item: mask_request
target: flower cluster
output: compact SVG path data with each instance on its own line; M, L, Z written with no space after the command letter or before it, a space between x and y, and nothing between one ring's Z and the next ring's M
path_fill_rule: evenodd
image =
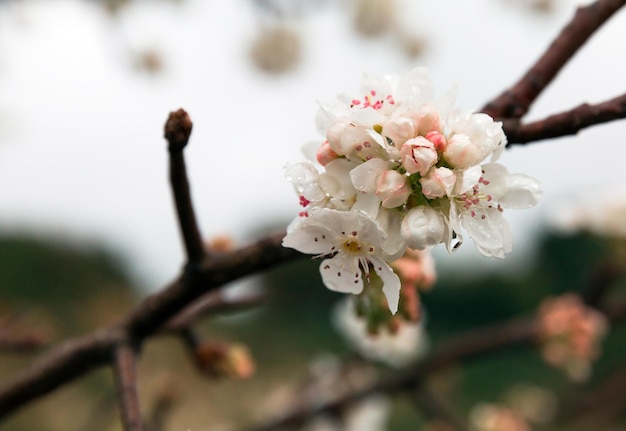
M608 327L607 318L596 310L585 305L579 297L573 294L566 294L559 297L546 299L540 306L539 313L540 337L542 341L542 355L547 362L555 366L563 368L573 380L582 381L588 379L591 369L591 363L599 356L600 348L600 342L606 334Z
M296 163L286 167L286 174L298 193L302 210L289 228L282 244L303 252L327 257L320 268L324 284L332 290L359 294L372 277L379 278L390 309L394 314L398 308L400 280L388 264L403 255L406 248L423 250L444 242L450 252L462 244L462 226L483 255L503 258L512 248L512 234L502 214L504 208L529 208L536 204L541 194L539 183L528 176L509 173L505 167L494 162L507 142L501 125L486 114L461 112L451 109L455 96L453 89L435 101L432 83L426 69L418 67L403 78L392 76L365 79L360 98L341 96L330 105L321 105L317 120L319 130L326 138L317 148L316 159L324 168L320 171L313 162Z

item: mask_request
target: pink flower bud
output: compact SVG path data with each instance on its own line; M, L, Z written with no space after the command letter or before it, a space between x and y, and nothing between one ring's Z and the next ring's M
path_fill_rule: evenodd
M430 199L442 197L450 194L456 182L456 176L452 170L444 167L440 167L429 171L428 175L420 179L420 182L422 186L422 192L426 197Z
M325 140L319 148L316 155L317 160L321 165L325 166L330 162L338 158L339 156L330 146L328 140Z
M447 146L447 141L444 135L437 131L433 131L426 133L425 138L434 144L435 148L438 152L444 152Z
M407 112L400 115L392 116L383 126L382 131L382 135L392 140L396 148L400 148L406 141L418 135L417 129L418 125L418 117L414 114L410 112Z
M425 136L430 132L437 131L438 133L442 129L441 125L441 121L438 113L434 109L427 107L421 109L422 110L417 129L418 135Z
M429 290L434 284L437 277L434 260L429 251L423 250L416 250L408 248L403 256L391 264L392 267L400 277L403 286L411 287L423 290Z
M339 121L332 124L329 128L326 135L330 148L338 155L346 155L342 150L341 143L342 137L346 129L350 124L344 121L343 121Z
M457 168L465 168L479 164L486 155L482 148L474 143L467 134L455 134L449 141L444 153L444 157L448 163Z
M349 159L354 159L369 160L375 157L384 157L386 153L384 149L379 145L371 134L373 132L365 126L358 125L354 123L350 123L343 121L332 124L327 133L327 139L330 147L338 156L345 156Z
M395 208L405 203L410 194L410 189L407 183L405 176L393 170L387 170L377 177L376 188L376 195L381 199L383 207L390 208Z
M438 159L438 155L432 142L423 137L420 136L406 141L401 148L402 160L403 166L408 173L412 174L418 172L422 175L425 175L432 166L435 165Z

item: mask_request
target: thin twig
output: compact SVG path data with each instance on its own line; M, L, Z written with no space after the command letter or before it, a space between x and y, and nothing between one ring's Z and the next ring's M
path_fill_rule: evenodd
M186 251L188 264L193 265L199 264L204 258L205 250L193 207L183 151L187 144L192 130L192 123L190 117L182 108L177 111L171 112L165 126L165 137L168 142L170 175L170 179L180 228Z
M143 431L143 423L140 409L137 385L136 360L136 353L134 348L127 343L121 343L116 347L114 357L115 362L114 367L117 390L123 424L126 431Z
M523 144L558 137L573 135L585 128L619 119L626 119L626 93L607 101L593 105L583 104L573 109L549 116L544 119L522 124L517 120L504 120L503 123L509 146Z
M46 338L40 333L31 330L30 333L22 335L15 335L15 332L21 332L20 330L15 328L18 316L15 312L2 317L0 320L0 353L30 353L40 349L47 343Z
M285 233L279 233L262 239L253 244L230 253L218 256L214 255L209 259L205 260L197 276L190 280L184 274L161 291L146 298L143 302L128 318L126 323L136 339L140 340L154 333L168 320L194 301L206 293L213 291L230 282L290 261L306 257L295 250L282 247L281 243Z
M66 341L60 344L41 358L30 367L17 374L0 388L0 418L12 412L19 407L32 400L48 393L54 389L87 373L101 366L111 363L112 359L112 348L121 338L121 332L115 327L103 329L86 336Z
M626 4L626 0L599 0L589 5L579 8L573 17L549 47L537 61L516 84L488 103L481 111L486 113L497 119L519 119L525 115L534 101L551 82L565 65L593 34L616 12Z
M84 337L68 341L54 348L31 367L14 376L10 381L0 388L0 418L32 400L53 391L60 386L112 361L118 345L125 340L131 340L138 348L145 338L159 331L163 324L203 295L235 280L303 256L294 250L282 247L281 243L284 232L261 240L256 243L230 253L209 258L203 254L199 264L194 261L199 249L190 245L189 255L196 269L192 273L188 270L158 293L148 297L120 323L97 331ZM170 145L170 151L182 151L189 137L191 125L185 112L177 111L168 118L165 134ZM183 204L176 207L188 208L181 213L181 227L192 240L185 239L185 245L191 244L200 237L186 229L196 223L187 187L182 185L183 193L174 192L176 196L183 195ZM182 178L186 184L186 176L183 171Z
M47 343L43 336L36 334L18 337L11 337L0 334L0 352L5 353L31 353L40 350Z
M161 332L175 332L188 327L195 323L203 317L208 317L218 313L225 313L246 310L257 306L263 303L265 295L260 293L256 294L251 294L244 297L229 299L225 298L221 291L214 291L206 294L181 311L164 325Z

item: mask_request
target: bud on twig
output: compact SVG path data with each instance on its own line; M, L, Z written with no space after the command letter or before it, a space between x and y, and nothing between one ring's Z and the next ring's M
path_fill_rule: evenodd
M191 133L193 124L187 112L182 109L178 110L170 113L164 129L164 136L167 140L169 145L167 149L171 152L181 152L187 144Z
M195 350L195 356L196 362L200 370L211 376L218 378L236 378L243 379L251 377L254 373L255 369L255 364L248 350L244 345L236 343L230 344L221 344L205 342L197 346Z

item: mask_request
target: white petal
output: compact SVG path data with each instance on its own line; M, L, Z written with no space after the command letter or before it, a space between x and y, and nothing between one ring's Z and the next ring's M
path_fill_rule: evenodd
M361 269L358 264L358 259L340 253L331 259L325 259L320 266L320 272L324 284L329 290L346 293L359 294L363 289L363 283L361 273Z
M377 218L381 203L379 198L373 193L361 192L357 194L356 201L351 209L352 211L363 212L372 219L376 219Z
M491 162L498 160L501 155L507 144L508 140L502 129L499 138L499 143L498 143L493 151L492 155L490 159ZM501 122L497 122L500 126L500 128L502 124Z
M358 190L370 193L376 192L376 185L379 174L380 175L387 170L389 166L389 162L379 158L373 158L361 164L350 171L350 176L353 186Z
M414 69L402 78L398 85L396 92L396 97L397 101L409 101L416 104L422 104L427 103L433 100L434 91L432 82L427 68L420 67Z
M381 228L376 221L363 212L347 211L349 212L341 212L342 217L337 218L334 220L338 223L331 229L344 235L353 232L357 232L357 237L362 241L369 243L377 249L381 247L387 237L385 232Z
M321 141L309 141L304 144L302 148L302 152L306 159L313 162L317 160L317 152L321 145Z
M307 219L307 217L299 214L299 215L294 218L288 225L285 232L290 233L295 230L296 227L303 221Z
M384 96L392 93L392 88L395 87L399 78L396 74L391 74L383 76L364 74L363 80L360 85L360 90L363 95L368 94L373 90L377 93L377 97Z
M466 192L479 182L478 181L482 175L482 171L481 166L477 165L461 171L458 173L456 182L454 190L454 195L460 195Z
M315 119L316 127L321 136L325 136L326 132L333 123L337 121L338 115L334 111L338 108L329 105L318 102L319 106Z
M330 196L336 198L343 200L352 198L356 193L350 178L350 172L357 164L356 162L352 162L345 159L336 159L325 166L325 172L319 176L319 184L322 190Z
M373 256L370 260L376 272L383 282L383 292L386 298L390 310L392 314L396 314L398 308L401 284L400 280L398 276L387 263Z
M481 209L476 207L473 217L470 212L464 212L461 216L461 222L474 242L481 254L492 257L504 258L506 253L509 253L512 249L512 234L508 224L502 215L501 212L494 208Z
M385 260L392 261L397 259L403 255L406 248L406 244L401 231L401 215L398 211L381 208L376 219L379 225L387 234L387 238L384 242L382 247L385 254Z
M534 207L542 196L541 184L538 180L523 174L512 174L507 178L508 193L503 197L499 199L499 203L504 207L522 209Z
M319 201L323 199L325 195L319 186L319 174L315 166L310 162L301 162L299 163L288 164L284 169L286 179L292 183L298 194L303 196L311 201Z
M533 178L523 174L509 174L508 170L502 165L498 163L490 163L482 165L484 179L489 181L489 185L481 186L481 190L486 194L491 194L496 200L500 204L504 207L509 208L523 209L535 206L542 195L541 185L539 181Z
M386 160L396 158L399 153L398 149L388 143L385 137L384 137L373 129L366 130L368 136L375 142L380 149L374 146L374 154L378 154L377 158L382 158Z
M481 191L485 194L492 195L498 203L501 203L501 199L505 197L508 192L508 179L510 175L506 167L498 163L489 163L482 165L483 172L484 170L483 178L489 182L488 185L481 185Z
M283 238L282 246L295 249L303 253L320 255L321 254L328 254L332 252L332 248L336 243L336 238L332 231L326 226L317 222L314 217L322 211L314 212L310 217L303 220L298 224L294 226L292 230Z
M359 125L371 127L375 124L384 122L387 118L376 110L368 107L355 112L351 117L352 121Z
M458 86L455 84L447 91L441 96L437 100L434 104L435 110L442 116L447 116L451 109L456 99L458 91Z

